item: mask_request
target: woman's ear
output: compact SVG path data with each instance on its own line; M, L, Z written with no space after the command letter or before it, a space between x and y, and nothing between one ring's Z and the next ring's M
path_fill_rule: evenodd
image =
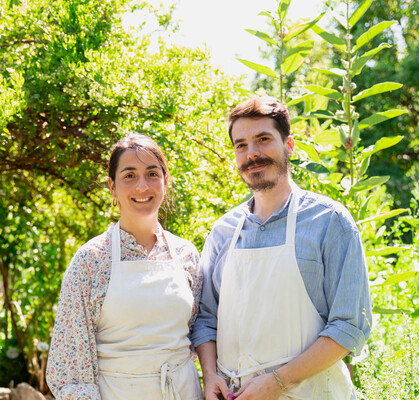
M109 178L108 176L108 182L109 188L114 198L115 196L115 183L110 176Z

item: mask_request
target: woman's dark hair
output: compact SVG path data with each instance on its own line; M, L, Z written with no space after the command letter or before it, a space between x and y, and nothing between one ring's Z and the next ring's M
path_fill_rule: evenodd
M142 150L155 156L158 160L163 173L166 185L168 185L170 177L170 173L168 168L166 159L162 151L156 142L148 136L146 135L135 133L131 133L121 139L113 146L109 162L109 169L108 176L115 182L116 173L121 155L128 149L137 150Z

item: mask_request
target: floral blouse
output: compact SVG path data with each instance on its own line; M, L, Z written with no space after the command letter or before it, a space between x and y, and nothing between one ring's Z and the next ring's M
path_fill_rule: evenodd
M95 334L103 302L105 298L111 273L111 240L113 225L106 232L90 240L79 249L72 259L66 271L63 279L54 329L48 360L47 373L47 382L57 400L100 400L98 385L98 369ZM177 241L175 247L178 259L183 266L194 297L193 311L189 324L190 328L197 316L202 286L202 275L199 269L199 254L194 245L187 240L176 237ZM164 237L162 228L159 224L156 243L148 255L143 246L139 245L133 235L120 229L121 247L121 261L144 260L158 260L165 261L171 258L167 243Z

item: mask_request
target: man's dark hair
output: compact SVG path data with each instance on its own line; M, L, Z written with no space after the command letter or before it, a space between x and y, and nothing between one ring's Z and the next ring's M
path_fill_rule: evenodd
M274 120L274 125L281 135L283 142L290 134L290 120L288 110L285 104L281 103L278 99L270 96L265 96L263 97L254 97L236 106L230 113L228 119L228 129L231 142L232 140L232 128L234 123L241 118L248 118L257 119L267 117Z

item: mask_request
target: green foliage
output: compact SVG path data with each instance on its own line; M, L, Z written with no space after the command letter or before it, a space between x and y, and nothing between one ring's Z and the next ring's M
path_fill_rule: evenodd
M171 11L152 7L147 3L110 0L98 1L31 0L11 3L1 8L0 45L2 49L0 68L0 163L2 170L0 189L3 200L0 206L0 263L3 287L0 336L1 347L5 349L17 346L29 372L37 378L42 388L43 354L36 349L40 342L49 343L62 274L77 247L90 238L104 231L116 214L110 207L111 197L107 188L107 163L110 147L121 137L131 131L148 134L159 143L167 157L172 177L172 195L177 209L162 214L162 224L175 233L192 240L200 248L210 227L217 218L245 196L247 189L239 182L224 126L227 110L240 99L233 88L240 83L211 67L209 56L206 51L166 45L160 41L158 51L150 46L153 33L147 34L141 31L126 31L121 22L122 13L138 10L144 13L144 20L153 18L165 29L171 29Z
M291 121L293 134L296 138L297 153L292 163L298 167L316 164L316 168L294 169L294 177L304 187L327 194L343 203L351 212L362 234L368 262L374 313L380 318L380 331L372 336L365 351L371 354L355 370L355 378L359 396L366 399L379 397L389 399L412 399L417 397L419 389L417 377L417 319L419 315L418 292L419 283L418 224L418 189L410 187L411 203L409 208L393 208L393 199L387 194L385 185L391 178L390 174L376 174L377 155L406 141L404 135L397 133L392 135L380 133L372 139L370 133L371 128L412 112L412 108L404 109L398 102L392 110L387 104L380 108L381 102L372 102L378 96L385 92L389 96L405 87L401 83L390 81L367 83L362 78L370 68L369 63L381 52L392 47L387 43L373 43L395 21L370 21L362 27L360 23L374 2L370 0L353 3L349 0L342 0L339 5L344 6L344 13L329 10L341 30L330 32L314 23L310 28L330 46L335 55L333 64L312 69L319 74L326 74L328 80L308 72L302 81L311 78L312 82L304 86L306 92L300 90L286 102L295 115ZM389 375L392 369L378 360L393 358L392 342L388 341L377 352L377 338L387 335L393 323L401 314L405 315L405 324L400 333L409 337L409 345L398 338L397 357L392 360L392 366L399 372ZM267 88L278 97L284 98L283 86L274 83L284 75L279 62L277 78L266 80L258 79L255 87L267 83ZM283 60L280 43L270 54L278 60ZM281 19L271 18L271 25L276 28L285 24L283 13ZM402 381L390 384L389 376L403 376ZM293 48L291 43L287 50L288 54L292 54ZM340 80L342 84L335 89L336 80ZM294 80L290 94L297 84ZM388 385L378 387L384 380ZM404 143L405 147L413 145Z

